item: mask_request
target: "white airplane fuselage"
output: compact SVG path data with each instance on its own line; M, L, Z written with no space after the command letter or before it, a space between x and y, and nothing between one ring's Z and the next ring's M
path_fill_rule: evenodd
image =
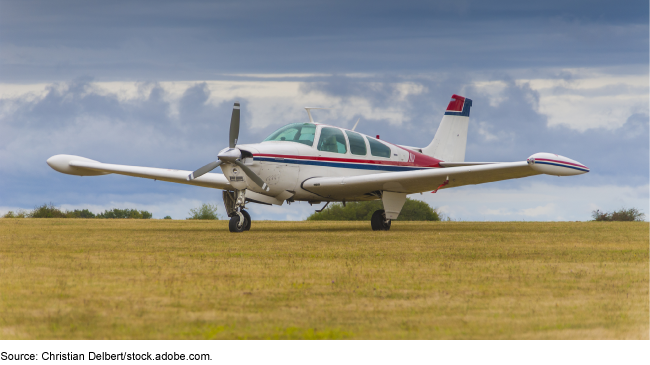
M239 171L235 174L232 165L222 166L222 170L234 188L251 190L266 195L275 196L286 191L294 193L292 200L299 201L354 201L379 199L379 196L354 194L345 197L321 195L304 189L302 183L314 177L347 177L399 171L409 171L433 168L439 168L438 159L356 132L365 139L366 155L351 153L349 138L347 138L346 129L317 123L316 132L313 145L309 146L305 144L287 141L270 141L254 144L243 144L236 146L241 150L251 153L242 161L268 184L270 191L265 192ZM346 152L342 153L318 150L321 128L334 128L342 131L346 138ZM389 157L373 156L368 140L380 143L390 150Z

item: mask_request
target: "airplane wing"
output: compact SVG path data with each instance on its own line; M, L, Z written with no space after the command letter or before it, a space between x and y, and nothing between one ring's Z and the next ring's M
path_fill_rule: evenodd
M209 173L196 179L191 181L187 181L187 176L193 171L134 166L108 164L78 156L68 155L56 155L48 159L47 162L54 170L64 173L73 175L86 176L103 175L112 173L130 176L198 186L219 189L232 189L229 182L223 174L213 173Z
M447 188L527 177L543 173L532 168L526 160L521 162L499 163L482 163L463 166L427 169L401 172L394 172L348 177L314 177L303 182L302 188L313 193L329 199L340 200L372 196L375 191L387 191L411 194L435 190L439 188ZM449 181L446 185L442 186L447 180Z
M220 189L228 189L230 185L224 174L214 173L208 173L192 181L187 181L187 177L192 171L133 166L99 163L94 163L79 161L71 161L69 166L104 172L130 176L191 185Z
M225 190L234 190L225 176L219 173L207 173L188 182L187 177L192 171L169 169L123 165L109 164L104 163L78 156L70 155L56 155L47 160L48 165L55 170L66 174L82 176L89 176L104 175L113 173L117 174L150 179ZM269 196L257 193L253 191L247 191L246 198L257 203L266 204L281 205L284 203L284 199Z

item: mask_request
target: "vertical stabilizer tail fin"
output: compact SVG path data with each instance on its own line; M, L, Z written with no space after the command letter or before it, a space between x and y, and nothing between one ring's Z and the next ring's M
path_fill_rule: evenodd
M423 154L448 162L464 162L465 157L469 117L472 100L464 97L460 96L454 94L449 104L436 133L431 143L426 147L421 150Z

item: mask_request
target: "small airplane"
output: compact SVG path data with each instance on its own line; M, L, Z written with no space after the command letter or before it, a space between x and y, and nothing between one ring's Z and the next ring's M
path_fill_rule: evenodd
M454 94L432 141L428 146L420 148L394 144L344 128L315 123L308 107L309 122L289 124L275 131L259 144L237 144L240 126L240 104L236 101L232 112L229 135L229 146L218 153L217 160L193 171L108 164L73 155L55 155L47 160L48 166L62 173L81 176L116 174L221 189L231 232L242 232L251 229L251 217L245 209L247 203L281 205L285 202L305 201L314 204L338 202L381 200L384 209L375 211L371 219L372 230L390 230L392 220L398 217L408 195L473 184L478 184L543 174L562 176L576 175L590 172L587 167L571 159L551 153L535 153L525 161L513 162L465 162L465 157L469 116L473 100ZM209 172L220 166L224 174Z

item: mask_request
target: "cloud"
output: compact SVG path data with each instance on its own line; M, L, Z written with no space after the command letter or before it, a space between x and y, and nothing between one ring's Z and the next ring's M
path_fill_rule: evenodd
M530 208L522 209L519 214L529 217L536 217L541 216L548 215L554 212L555 210L555 204L551 203L545 205L536 207L534 208Z
M257 143L281 125L308 120L303 106L322 106L335 108L313 112L316 121L350 128L359 117L358 131L400 144L422 146L431 142L452 92L473 98L468 142L467 161L508 161L523 160L535 152L553 152L578 160L593 169L590 174L561 179L540 176L529 179L568 189L579 187L643 186L648 184L648 140L649 128L647 108L640 110L617 104L616 96L629 95L630 88L644 85L625 75L584 70L579 73L566 72L574 79L565 82L552 71L547 79L517 79L506 73L455 76L443 74L394 76L381 75L312 77L279 80L272 77L195 81L171 81L152 83L128 82L95 82L86 78L66 83L30 85L0 85L0 183L4 188L0 195L1 206L28 208L51 201L57 204L108 206L112 202L126 202L163 211L189 210L187 204L175 203L180 208L162 207L163 202L221 201L219 191L112 175L95 178L79 178L56 173L45 164L46 158L59 153L75 154L110 163L192 170L209 162L226 143L232 104L237 99L243 103L241 143ZM548 122L553 118L544 113L545 98L572 93L590 100L602 92L602 85L633 85L605 90L612 97L599 101L603 106L617 111L613 126L583 129ZM560 206L556 202L550 214L547 201L534 201L534 191L519 198L529 205L512 208L485 207L481 216L454 210L460 217L494 217L549 219L570 216L556 214ZM255 208L263 219L302 219L311 208L289 207ZM522 181L498 182L502 189L521 189ZM588 204L601 204L612 191L600 190L601 196ZM476 204L488 198L476 196ZM646 71L634 77L648 77Z
M557 185L553 183L537 181L532 178L516 181L508 186L499 183L440 190L435 194L414 194L411 198L424 201L433 207L440 207L443 213L453 219L469 221L506 221L523 220L546 221L583 221L591 219L591 214L594 210L611 211L623 208L637 208L645 213L650 212L649 199L649 185L632 186L628 185L572 186Z
M576 194L593 206L608 206L611 196L626 196L627 187L646 187L650 173L648 138L648 1L620 3L602 0L525 2L510 0L492 2L435 0L354 2L334 0L305 2L289 1L121 1L90 3L4 0L0 17L0 191L0 206L29 208L45 202L106 207L115 202L179 213L195 201L220 201L220 191L111 175L98 178L81 178L57 174L44 163L47 158L58 153L76 154L106 162L192 170L209 162L226 143L232 102L243 102L241 143L258 142L284 123L307 121L304 106L333 107L313 112L319 122L350 128L359 118L358 131L405 145L423 146L431 142L450 96L455 93L474 99L466 155L468 160L497 161L523 160L534 152L553 152L576 159L593 169L589 174L567 179L540 177L494 184L503 191L519 191L534 181L570 191L595 189L593 197ZM503 217L510 219L549 219L584 216L584 211L561 215L562 202L539 199L528 190L518 195L523 205L481 206L491 195L471 195L484 187L468 187L459 189L478 200L459 205L451 201L442 206L462 218ZM312 208L292 207L260 207L255 214L264 219L300 219ZM549 196L556 194L550 188L542 191ZM587 209L581 200L574 204Z
M550 79L516 80L519 85L526 84L539 94L539 100L538 111L542 114L548 116L548 126L563 126L581 131L598 128L613 130L621 127L630 115L637 114L648 116L648 78L637 75L610 75L588 70L562 70L564 78Z

